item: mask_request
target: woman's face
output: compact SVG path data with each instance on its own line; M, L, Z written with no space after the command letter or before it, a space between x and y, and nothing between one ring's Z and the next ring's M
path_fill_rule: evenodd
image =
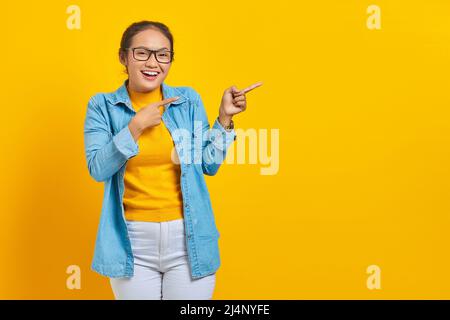
M158 88L167 76L172 63L161 63L157 61L153 53L147 61L139 61L133 58L133 50L126 50L126 61L120 61L123 65L127 66L128 70L129 88L138 92L148 92ZM158 50L164 48L171 51L170 42L160 31L153 29L148 29L140 32L133 36L131 48L140 47L144 47L153 50ZM150 80L141 72L145 70L158 72L157 78Z

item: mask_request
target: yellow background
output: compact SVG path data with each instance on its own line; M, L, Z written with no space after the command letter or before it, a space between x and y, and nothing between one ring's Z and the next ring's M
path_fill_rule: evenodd
M137 1L9 1L2 4L2 84L1 167L0 298L111 299L113 295L107 279L90 270L104 186L94 181L88 174L83 145L83 124L88 98L96 93L116 90L125 78L117 55L121 34L130 23L144 19L165 22L175 36L175 61L166 82L176 86L192 86L202 95L211 123L217 115L223 89L234 84L240 89L257 81L264 81L263 86L247 94L248 110L234 118L237 129L280 129L280 166L278 174L270 176L259 175L262 164L224 164L215 177L207 177L219 231L222 264L219 270L214 299L343 299L450 298L449 218L450 164L449 86L450 72L450 1L260 1ZM371 3L381 7L381 31L366 28L367 8ZM66 8L73 3L81 7L81 30L68 30ZM66 268L73 264L81 266L81 290L68 290ZM377 264L381 269L381 290L368 290L366 267Z

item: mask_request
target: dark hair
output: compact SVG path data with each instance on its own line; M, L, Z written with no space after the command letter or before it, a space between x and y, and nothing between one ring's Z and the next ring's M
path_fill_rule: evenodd
M130 25L123 33L120 45L119 52L119 59L126 57L126 48L129 48L132 42L132 38L137 34L142 31L149 29L155 29L161 32L170 42L170 50L174 51L173 46L173 36L168 27L164 24L160 22L143 20L143 21L136 22ZM128 68L127 70L127 66L124 72L127 74ZM174 59L174 53L172 56L172 62Z

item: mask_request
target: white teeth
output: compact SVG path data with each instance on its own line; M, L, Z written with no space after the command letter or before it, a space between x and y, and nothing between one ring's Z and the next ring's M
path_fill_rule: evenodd
M146 75L153 76L158 74L159 73L155 72L141 71Z

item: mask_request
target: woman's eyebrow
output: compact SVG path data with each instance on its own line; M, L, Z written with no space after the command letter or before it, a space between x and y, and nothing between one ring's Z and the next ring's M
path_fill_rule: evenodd
M135 48L142 48L150 50L157 51L164 49L169 50L167 47L163 47L158 49L153 49L143 46L138 46Z

